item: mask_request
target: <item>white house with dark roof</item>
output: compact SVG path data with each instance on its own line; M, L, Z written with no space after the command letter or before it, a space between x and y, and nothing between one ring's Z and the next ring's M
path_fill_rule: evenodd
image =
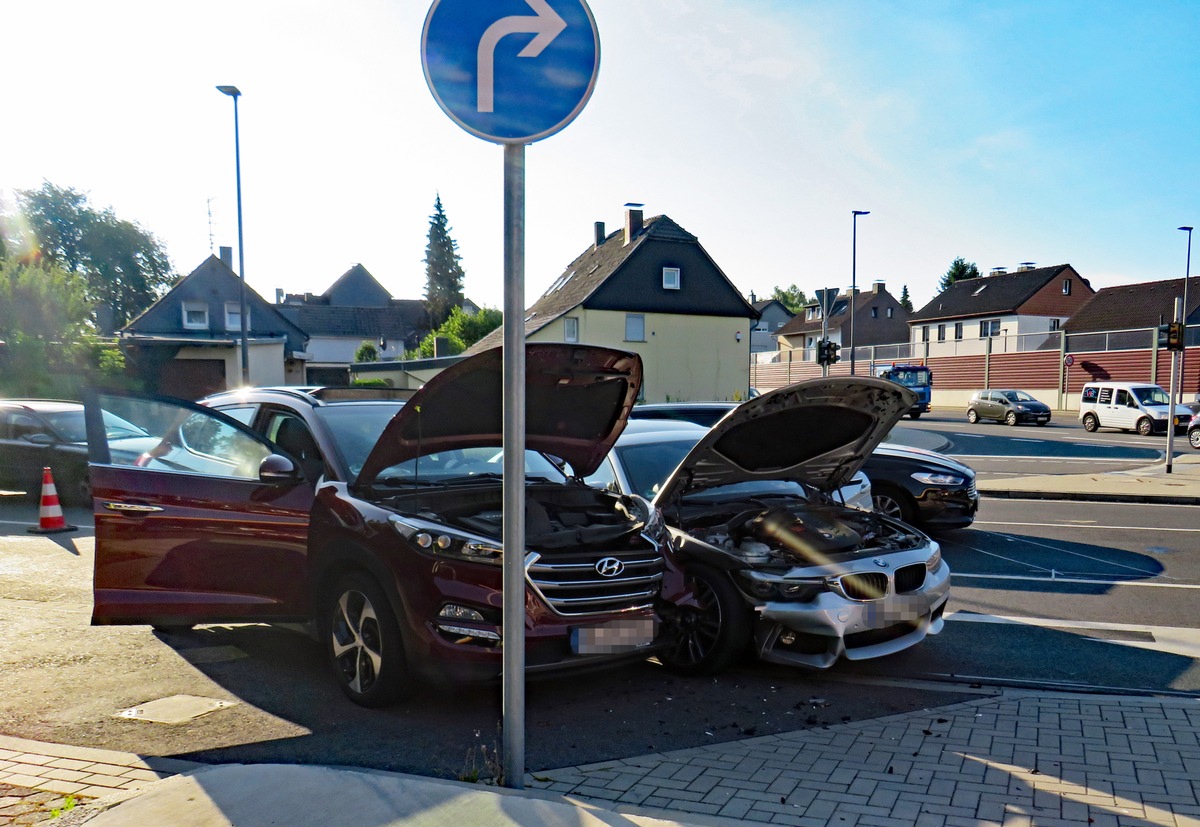
M923 352L927 346L929 355L971 354L988 352L996 346L988 340L1012 341L1011 350L1027 350L1018 337L1039 337L1057 330L1096 293L1089 284L1069 263L1039 268L1028 262L1015 272L994 271L990 275L957 281L912 315L909 320L911 343Z
M395 299L363 265L355 264L322 294L285 294L278 289L276 309L308 334L309 359L306 381L315 384L346 384L349 377L349 365L355 361L355 353L364 342L372 342L379 350L381 359L395 358L416 347L430 330L424 301Z
M594 243L578 256L524 314L526 340L542 342L575 342L620 348L640 353L644 364L643 398L647 401L727 400L746 397L749 385L750 334L759 316L695 238L665 214L644 220L641 205L627 205L624 228L607 234L603 222L595 223ZM470 348L468 354L501 344L502 332L498 329Z

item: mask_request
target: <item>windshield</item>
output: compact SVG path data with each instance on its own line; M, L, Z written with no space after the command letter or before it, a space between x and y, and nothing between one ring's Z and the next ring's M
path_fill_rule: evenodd
M462 482L474 482L487 479L503 479L503 449L492 446L450 450L428 454L382 469L373 481L378 485L411 485L452 484ZM527 480L564 483L566 478L562 471L542 453L526 450L525 455L525 474Z
M886 377L899 384L906 387L914 387L930 384L930 371L927 369L894 369L886 372Z
M1004 396L1011 401L1016 402L1032 402L1036 401L1031 395L1023 391L1004 391Z
M402 403L393 403L332 405L316 408L315 413L325 424L343 464L352 478L357 477L366 459L388 423L401 407Z
M1169 405L1170 401L1168 395L1160 388L1156 386L1133 387L1132 391L1142 405Z

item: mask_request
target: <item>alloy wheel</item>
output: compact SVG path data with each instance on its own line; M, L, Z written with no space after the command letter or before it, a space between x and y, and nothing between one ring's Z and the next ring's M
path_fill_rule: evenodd
M350 693L361 694L369 692L375 687L383 666L383 647L378 615L370 600L360 591L350 589L341 594L336 604L336 610L331 629L332 656L337 670Z
M1018 420L1015 412L1009 411L1005 417L1005 423L1010 426L1016 426Z
M967 411L967 420L969 424L976 424L978 421L978 415L975 409L972 408Z

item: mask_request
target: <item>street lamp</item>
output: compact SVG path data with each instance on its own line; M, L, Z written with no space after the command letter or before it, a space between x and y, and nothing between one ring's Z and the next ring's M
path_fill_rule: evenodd
M1180 226L1178 230L1187 232L1188 237L1185 276L1183 287L1183 303L1181 320L1183 324L1181 337L1184 347L1180 354L1180 378L1179 401L1183 401L1183 387L1186 375L1185 365L1187 338L1187 320L1189 311L1188 300L1188 284L1190 277L1190 252L1193 227L1189 226Z
M240 145L238 115L238 99L242 93L236 86L223 85L216 87L218 91L233 98L234 107L235 133L235 162L237 193L238 241L239 259L239 272L241 280L240 299L240 346L242 386L250 385L249 372L247 330L247 308L244 263L243 225L240 168Z
M857 217L869 215L871 211L852 210L852 223L853 227L852 238L852 281L850 294L850 323L849 338L850 360L850 374L855 375L855 340L854 331L855 327L856 285L856 237Z

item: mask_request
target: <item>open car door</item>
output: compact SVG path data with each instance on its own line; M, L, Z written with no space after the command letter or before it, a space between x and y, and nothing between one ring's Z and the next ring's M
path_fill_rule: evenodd
M88 388L84 395L89 445L89 470L95 518L94 624L129 623L176 625L211 622L305 619L310 613L306 569L307 534L314 492L291 460L278 454L274 446L225 414L183 400ZM105 428L106 413L140 427L142 435Z

